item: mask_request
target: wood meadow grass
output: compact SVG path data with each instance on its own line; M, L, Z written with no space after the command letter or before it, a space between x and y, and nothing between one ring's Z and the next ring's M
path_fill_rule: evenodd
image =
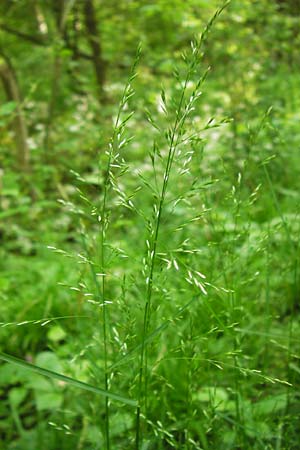
M32 225L38 237L35 253L21 255L7 244L2 259L1 354L0 390L4 405L0 417L0 431L7 450L125 449L148 450L274 449L279 450L297 449L299 440L299 238L299 187L296 149L300 141L296 125L298 105L288 101L285 91L277 91L273 104L258 104L255 113L244 105L240 108L231 85L225 87L211 76L205 52L214 38L214 29L229 5L227 1L215 14L179 62L174 72L146 111L139 95L143 51L139 46L131 72L120 96L110 140L103 151L93 161L94 172L78 173L73 169L68 193L62 188L63 197L57 206L37 202L30 210L38 223ZM260 87L268 99L272 89L266 80ZM30 233L19 238L25 247ZM294 84L300 75L292 73L290 77ZM287 110L280 108L284 98ZM13 210L3 218L19 213Z

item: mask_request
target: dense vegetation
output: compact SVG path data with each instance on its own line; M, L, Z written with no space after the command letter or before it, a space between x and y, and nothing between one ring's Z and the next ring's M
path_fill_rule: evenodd
M0 6L0 164L0 236L1 242L0 323L0 448L11 450L126 449L221 449L298 449L300 436L300 371L299 262L300 114L299 29L300 7L299 0L244 0L221 4L214 0L139 0L2 0Z

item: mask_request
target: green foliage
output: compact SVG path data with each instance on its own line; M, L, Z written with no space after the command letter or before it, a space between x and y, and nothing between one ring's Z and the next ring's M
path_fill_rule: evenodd
M23 97L17 101L9 98L2 82L0 92L1 163L0 182L0 301L0 360L0 435L6 449L164 449L297 449L299 445L299 236L299 71L297 2L233 1L211 23L218 6L217 2L199 1L63 2L22 0L1 2L0 41L1 67L10 64ZM14 137L17 114L24 116L29 138L30 168L25 170L18 162ZM97 31L89 29L85 6L91 2ZM103 97L99 96L99 63L104 71ZM90 42L100 42L98 51Z

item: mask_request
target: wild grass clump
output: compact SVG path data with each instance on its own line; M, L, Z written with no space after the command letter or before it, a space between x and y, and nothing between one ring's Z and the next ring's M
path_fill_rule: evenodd
M134 89L141 52L139 48L115 118L111 139L105 152L99 155L97 180L92 182L83 174L73 173L78 190L73 199L61 201L78 230L69 250L61 250L51 244L50 249L66 258L67 267L77 267L78 271L62 282L68 293L68 314L4 323L4 328L38 326L48 330L50 345L33 361L26 361L2 353L0 358L22 368L12 374L16 383L22 383L22 370L29 369L34 375L57 380L59 385L33 386L28 376L24 378L25 398L29 389L33 390L40 415L45 414L37 444L41 446L47 437L49 449L59 448L96 449L234 449L295 448L296 436L293 414L299 415L294 387L299 375L297 361L299 321L293 317L297 307L299 226L294 226L300 207L289 217L282 208L272 172L274 155L260 148L260 139L273 128L270 108L247 132L247 148L242 157L235 153L237 136L230 117L207 117L201 103L209 70L204 57L205 42L227 3L215 13L199 39L192 43L190 52L183 55L182 63L174 72L174 86L162 90L157 102L146 114L144 141L135 143ZM212 132L217 146L224 132L228 147L219 152L206 145ZM18 413L20 398L10 403L20 435L26 435ZM138 144L144 147L145 159L137 161L131 158ZM278 292L289 292L289 306L284 308ZM53 407L49 413L43 389ZM282 246L289 259L282 263ZM274 214L266 219L263 208ZM292 444L287 448L288 433Z

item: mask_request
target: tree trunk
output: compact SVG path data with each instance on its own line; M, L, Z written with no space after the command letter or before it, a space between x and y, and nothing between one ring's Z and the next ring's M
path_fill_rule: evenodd
M20 169L23 171L28 171L29 165L30 154L27 140L28 136L27 127L22 108L20 92L15 72L11 63L7 57L3 57L4 61L0 66L0 76L8 101L13 101L16 105L16 109L14 113L13 125L13 129Z
M62 59L60 53L64 34L67 16L75 1L76 0L61 1L53 0L53 12L55 17L56 27L55 36L53 40L54 50L51 87L51 92L48 107L44 140L44 147L46 158L47 160L51 142L51 137L55 115L56 115L57 103L60 92L60 81L62 69Z
M84 5L84 14L88 40L92 53L93 58L92 59L94 67L95 73L98 89L98 97L100 102L102 102L104 97L105 68L105 63L102 56L102 50L97 27L96 14L94 5L93 0L85 0Z

